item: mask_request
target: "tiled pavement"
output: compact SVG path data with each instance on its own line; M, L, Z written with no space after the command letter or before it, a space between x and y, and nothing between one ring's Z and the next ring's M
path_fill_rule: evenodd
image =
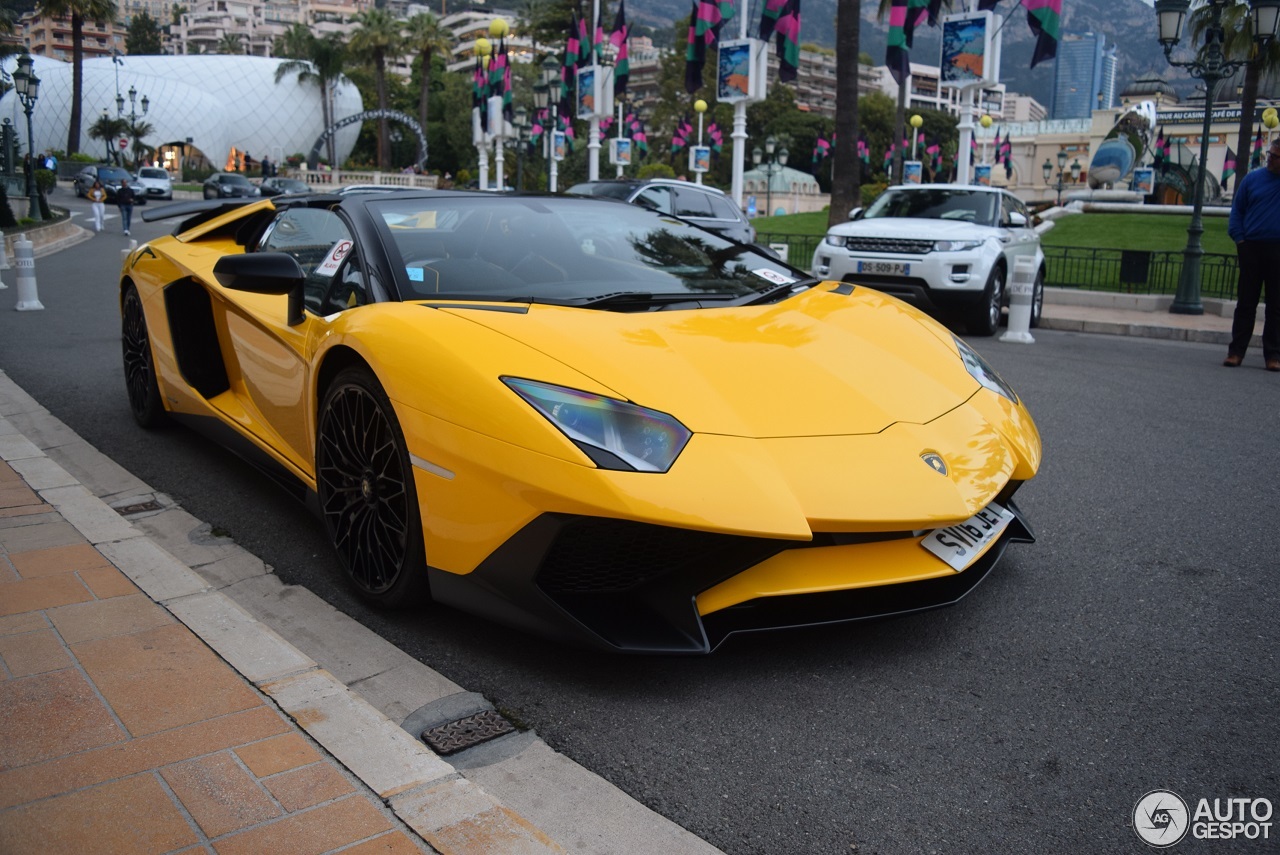
M0 747L0 851L8 853L281 852L409 853L433 851L359 782L168 611L145 594L6 463L0 462Z

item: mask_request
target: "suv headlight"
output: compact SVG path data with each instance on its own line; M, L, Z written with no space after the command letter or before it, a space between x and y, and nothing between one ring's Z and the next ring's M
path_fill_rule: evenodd
M503 382L550 421L601 468L622 471L667 472L693 434L670 415L630 403L574 389L505 376Z
M848 242L848 238L845 236L829 233L824 237L824 242L835 247L845 247Z
M933 249L940 252L957 251L964 251L980 248L986 241L981 239L975 240L941 240L934 242Z
M984 387L1005 397L1016 405L1019 401L1018 397L1014 391L975 350L959 337L953 335L953 339L959 349L961 358L968 373Z

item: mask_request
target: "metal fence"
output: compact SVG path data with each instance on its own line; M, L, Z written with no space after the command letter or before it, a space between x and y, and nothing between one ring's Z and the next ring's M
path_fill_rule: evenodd
M1176 294L1183 263L1183 250L1169 251L1128 250L1045 246L1043 250L1046 257L1046 285L1057 287L1140 294ZM1238 269L1235 255L1204 253L1201 264L1201 295L1210 298L1235 299ZM756 242L779 251L785 246L787 263L804 270L809 269L814 252L822 236L758 233Z
M1046 282L1049 286L1141 294L1175 294L1183 264L1183 251L1151 251L1061 247L1044 247L1047 271ZM1238 267L1236 257L1232 255L1204 253L1201 264L1201 293L1203 297L1235 299Z
M782 247L786 246L785 259L789 264L802 270L809 270L812 262L814 251L824 236L758 233L756 240L757 245L768 246L783 254Z

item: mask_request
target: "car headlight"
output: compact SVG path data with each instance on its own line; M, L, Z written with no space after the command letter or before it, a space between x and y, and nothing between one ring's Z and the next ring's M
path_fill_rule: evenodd
M945 252L952 251L964 251L980 248L986 241L978 238L977 240L943 240L935 241L933 247L935 251Z
M835 247L845 247L848 242L848 238L845 236L833 234L827 234L824 239L824 242Z
M527 380L505 377L503 382L550 421L593 460L600 468L623 471L667 472L693 434L670 415L626 402L578 390Z
M960 338L953 335L954 340L959 350L963 362L969 374L984 387L1005 397L1015 404L1019 402L1018 396L1013 390L976 351Z

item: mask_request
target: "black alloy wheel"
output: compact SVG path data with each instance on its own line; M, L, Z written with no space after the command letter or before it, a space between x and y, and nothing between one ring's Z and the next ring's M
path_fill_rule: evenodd
M135 286L131 284L126 287L122 302L122 352L124 372L131 411L138 424L145 428L157 427L165 422L167 417L159 391L142 303Z
M401 608L425 601L428 593L420 515L409 454L389 400L374 375L364 366L343 369L325 394L319 417L316 459L317 491L326 527L349 580L363 598L383 608Z

